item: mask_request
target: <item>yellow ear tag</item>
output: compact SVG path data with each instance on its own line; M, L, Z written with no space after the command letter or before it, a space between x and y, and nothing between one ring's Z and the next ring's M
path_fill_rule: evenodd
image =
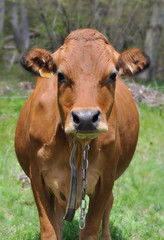
M48 72L46 68L43 66L42 67L39 71L40 76L42 77L49 78L54 76L55 75L51 72Z

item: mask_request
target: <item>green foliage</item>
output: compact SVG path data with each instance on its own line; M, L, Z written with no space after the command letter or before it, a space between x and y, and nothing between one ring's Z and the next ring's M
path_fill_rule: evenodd
M145 44L146 34L149 27L154 5L157 1L153 0L149 1L137 0L132 1L126 0L94 0L90 1L86 0L66 0L35 0L31 1L19 0L8 0L6 3L6 8L4 16L4 26L2 30L3 35L3 39L0 40L0 49L5 47L5 51L0 56L0 60L5 67L11 59L13 54L16 50L13 35L13 31L11 21L11 11L12 13L13 2L21 3L23 2L27 11L29 27L29 33L32 34L30 40L30 48L37 46L53 51L63 44L65 37L72 31L79 28L93 28L98 30L107 36L111 44L115 47L119 53L128 48L137 46L144 50ZM163 80L164 40L164 35L163 26L160 22L162 22L164 5L162 0L157 0L161 9L161 13L159 13L159 23L154 29L158 29L159 33L158 38L158 47L157 45L153 47L155 61L153 64L156 78ZM20 15L21 11L19 8L18 15L18 19L20 22ZM33 35L32 33L38 33Z
M164 148L164 136L163 138L164 127L163 123L164 119L164 113L159 111L159 108L151 108L144 105L139 105L142 116L140 120L140 135L135 155L133 160L130 166L124 174L115 182L114 193L115 199L113 208L111 213L110 226L111 235L113 240L127 240L131 239L136 240L140 239L149 240L162 240L164 237L164 228L163 224L164 220L164 174L163 176L164 168L163 162L164 156L163 150ZM14 135L17 119L21 108L26 99L13 99L10 97L6 99L0 99L0 146L0 200L1 204L0 219L0 239L5 240L39 240L40 236L39 221L30 186L23 188L21 182L17 179L21 170L14 154ZM78 211L72 223L65 222L64 226L63 235L63 240L77 240L79 233L78 223L79 211Z

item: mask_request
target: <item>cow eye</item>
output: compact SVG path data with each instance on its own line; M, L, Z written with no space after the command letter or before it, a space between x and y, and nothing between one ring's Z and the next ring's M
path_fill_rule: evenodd
M114 83L116 81L116 77L118 72L116 71L112 73L111 74L109 77L108 82L110 83Z
M58 78L58 82L61 83L65 83L66 81L65 76L60 72L57 73Z

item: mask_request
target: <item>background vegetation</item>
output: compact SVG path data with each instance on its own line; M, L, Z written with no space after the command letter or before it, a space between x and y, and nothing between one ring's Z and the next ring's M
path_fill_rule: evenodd
M137 46L145 50L152 60L151 68L142 75L138 76L138 82L155 87L158 85L162 91L164 84L163 76L164 70L163 64L164 60L164 0L158 0L82 0L1 0L0 3L0 239L5 240L40 240L39 221L31 190L28 182L22 183L20 180L21 169L16 159L14 152L14 137L16 124L19 113L26 99L29 94L28 90L35 83L35 79L29 74L24 72L19 65L19 56L25 51L32 47L37 46L44 48L52 52L56 50L63 42L66 36L73 30L80 28L96 28L108 37L111 44L120 52L128 48ZM113 240L160 240L164 239L164 169L163 161L164 157L164 113L162 107L150 107L140 104L139 107L142 117L140 120L140 133L139 140L135 156L130 166L123 176L116 181L114 192L115 200L111 215L110 227ZM79 230L78 225L78 211L72 224L66 222L64 226L64 240L74 240L78 239ZM30 84L20 84L30 81Z
M107 36L112 45L120 52L128 48L137 46L143 49L150 56L152 64L148 71L139 77L143 80L163 80L164 66L163 68L164 52L164 0L158 0L99 0L31 0L27 1L23 0L0 0L0 49L1 70L12 71L18 61L18 56L23 52L34 46L37 46L45 48L52 52L56 50L63 42L66 36L72 31L79 28L94 28L100 31Z

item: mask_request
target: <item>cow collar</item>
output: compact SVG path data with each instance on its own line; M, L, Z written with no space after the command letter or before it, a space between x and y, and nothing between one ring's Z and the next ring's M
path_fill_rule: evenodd
M77 202L78 185L77 180L77 168L75 164L76 159L75 159L77 147L76 138L76 136L74 136L73 141L73 146L72 151L70 157L71 177L70 191L68 204L67 206L66 213L64 219L70 222L73 220L75 214ZM80 229L84 229L85 227L85 212L87 203L86 200L87 179L88 159L88 151L90 147L88 143L85 147L82 147L83 151L82 170L83 171L81 184L82 194L80 205L80 212L79 227Z
M64 220L66 220L70 222L73 220L75 213L77 202L77 190L78 192L77 185L77 168L75 164L75 157L76 153L77 145L75 137L73 139L73 147L70 158L71 175L71 179L70 190L69 199Z

